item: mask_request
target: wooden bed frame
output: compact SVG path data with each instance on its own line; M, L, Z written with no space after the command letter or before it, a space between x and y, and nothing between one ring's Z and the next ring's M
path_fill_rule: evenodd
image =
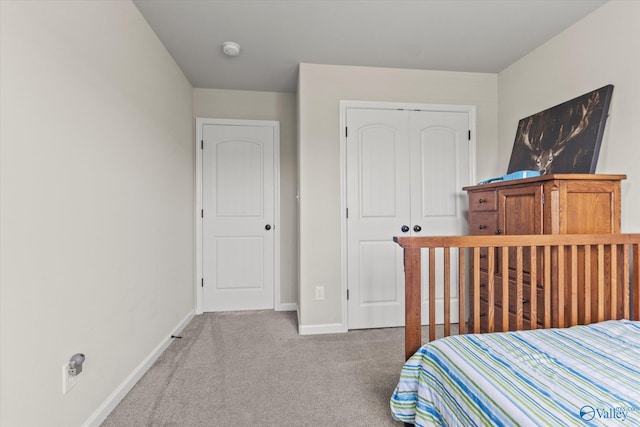
M537 286L530 286L530 318L537 319L538 310L542 310L543 328L564 327L622 318L640 320L640 234L577 234L573 235L509 235L485 236L395 237L394 241L404 248L405 285L405 355L408 360L422 345L421 311L422 303L421 290L422 264L421 253L425 249L429 273L423 288L428 289L429 319L428 342L436 338L436 277L444 285L442 304L444 336L451 335L451 306L450 299L452 288L451 271L456 272L460 334L480 332L480 319L481 253L488 255L490 265L494 264L494 256L502 262L502 276L491 267L489 275L484 272L488 298L487 326L489 332L526 329L539 327L535 321L524 322L522 306L524 276L532 283L555 283L556 300L552 302L551 286L543 286L543 307L538 307ZM501 321L496 323L494 308L501 305L502 301L496 301L495 290L502 291L497 295L508 301L509 289L516 294L517 308L510 322L508 309L503 311ZM442 256L435 257L440 250Z

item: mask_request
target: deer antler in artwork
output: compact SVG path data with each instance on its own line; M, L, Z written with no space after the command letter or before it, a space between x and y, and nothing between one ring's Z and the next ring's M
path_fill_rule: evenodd
M569 110L569 117L573 116L575 111L580 115L580 119L578 123L573 125L565 135L565 123L560 126L556 143L550 149L542 149L541 142L545 132L540 132L540 134L533 142L530 135L535 116L530 117L526 123L522 126L520 133L522 143L530 152L531 157L535 162L537 170L543 175L551 171L553 160L568 146L566 145L583 132L588 127L591 115L600 101L599 94L597 91L587 102L579 105L574 109Z
M534 148L529 135L534 119L533 115L532 117L529 117L526 123L523 127L525 129L521 131L521 138L524 145L533 153L540 150L539 143L541 139L544 133L541 133L540 137L538 138L536 147Z
M593 111L599 102L599 93L597 92L587 101L587 105L581 104L577 107L581 109L581 117L579 123L571 128L567 136L562 137L563 133L564 123L560 128L557 141L553 148L555 157L556 156L561 153L570 141L584 131L588 126L591 115Z

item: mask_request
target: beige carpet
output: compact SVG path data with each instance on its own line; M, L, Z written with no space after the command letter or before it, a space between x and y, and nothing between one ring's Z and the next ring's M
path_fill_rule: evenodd
M291 312L255 311L246 312L208 313L195 317L181 333L182 339L176 339L106 420L102 426L395 426L403 424L392 420L389 408L389 399L395 387L403 362L404 328L351 331L345 334L301 336L297 333L296 313Z

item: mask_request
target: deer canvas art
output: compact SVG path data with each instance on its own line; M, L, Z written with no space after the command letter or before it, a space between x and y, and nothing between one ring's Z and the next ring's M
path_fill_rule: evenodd
M595 173L598 156L614 85L606 86L520 120L517 129L512 153L507 173L523 170L535 170L542 174L563 173Z

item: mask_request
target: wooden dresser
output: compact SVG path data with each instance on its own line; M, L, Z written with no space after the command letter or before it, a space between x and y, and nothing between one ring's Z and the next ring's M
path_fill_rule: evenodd
M626 175L569 174L551 175L465 187L469 200L469 232L473 235L504 234L586 234L619 233L621 221L621 195L620 184ZM483 275L481 279L481 331L487 331L488 297L486 283L488 279L487 253L482 253L481 258ZM543 307L544 283L537 279L537 323L541 326L545 315ZM501 326L502 310L501 287L496 285L494 298L497 302L494 310L496 326ZM511 292L515 282L515 271L509 269L510 282L509 291L509 304L510 318L515 316L515 291ZM523 295L530 295L530 281L528 277L529 263L524 262L524 274ZM528 301L525 297L522 302L525 323L531 321L528 310ZM496 281L502 281L499 257L495 256ZM558 296L552 279L551 284L551 304L557 304ZM558 319L552 319L553 327ZM530 256L524 253L525 260Z

